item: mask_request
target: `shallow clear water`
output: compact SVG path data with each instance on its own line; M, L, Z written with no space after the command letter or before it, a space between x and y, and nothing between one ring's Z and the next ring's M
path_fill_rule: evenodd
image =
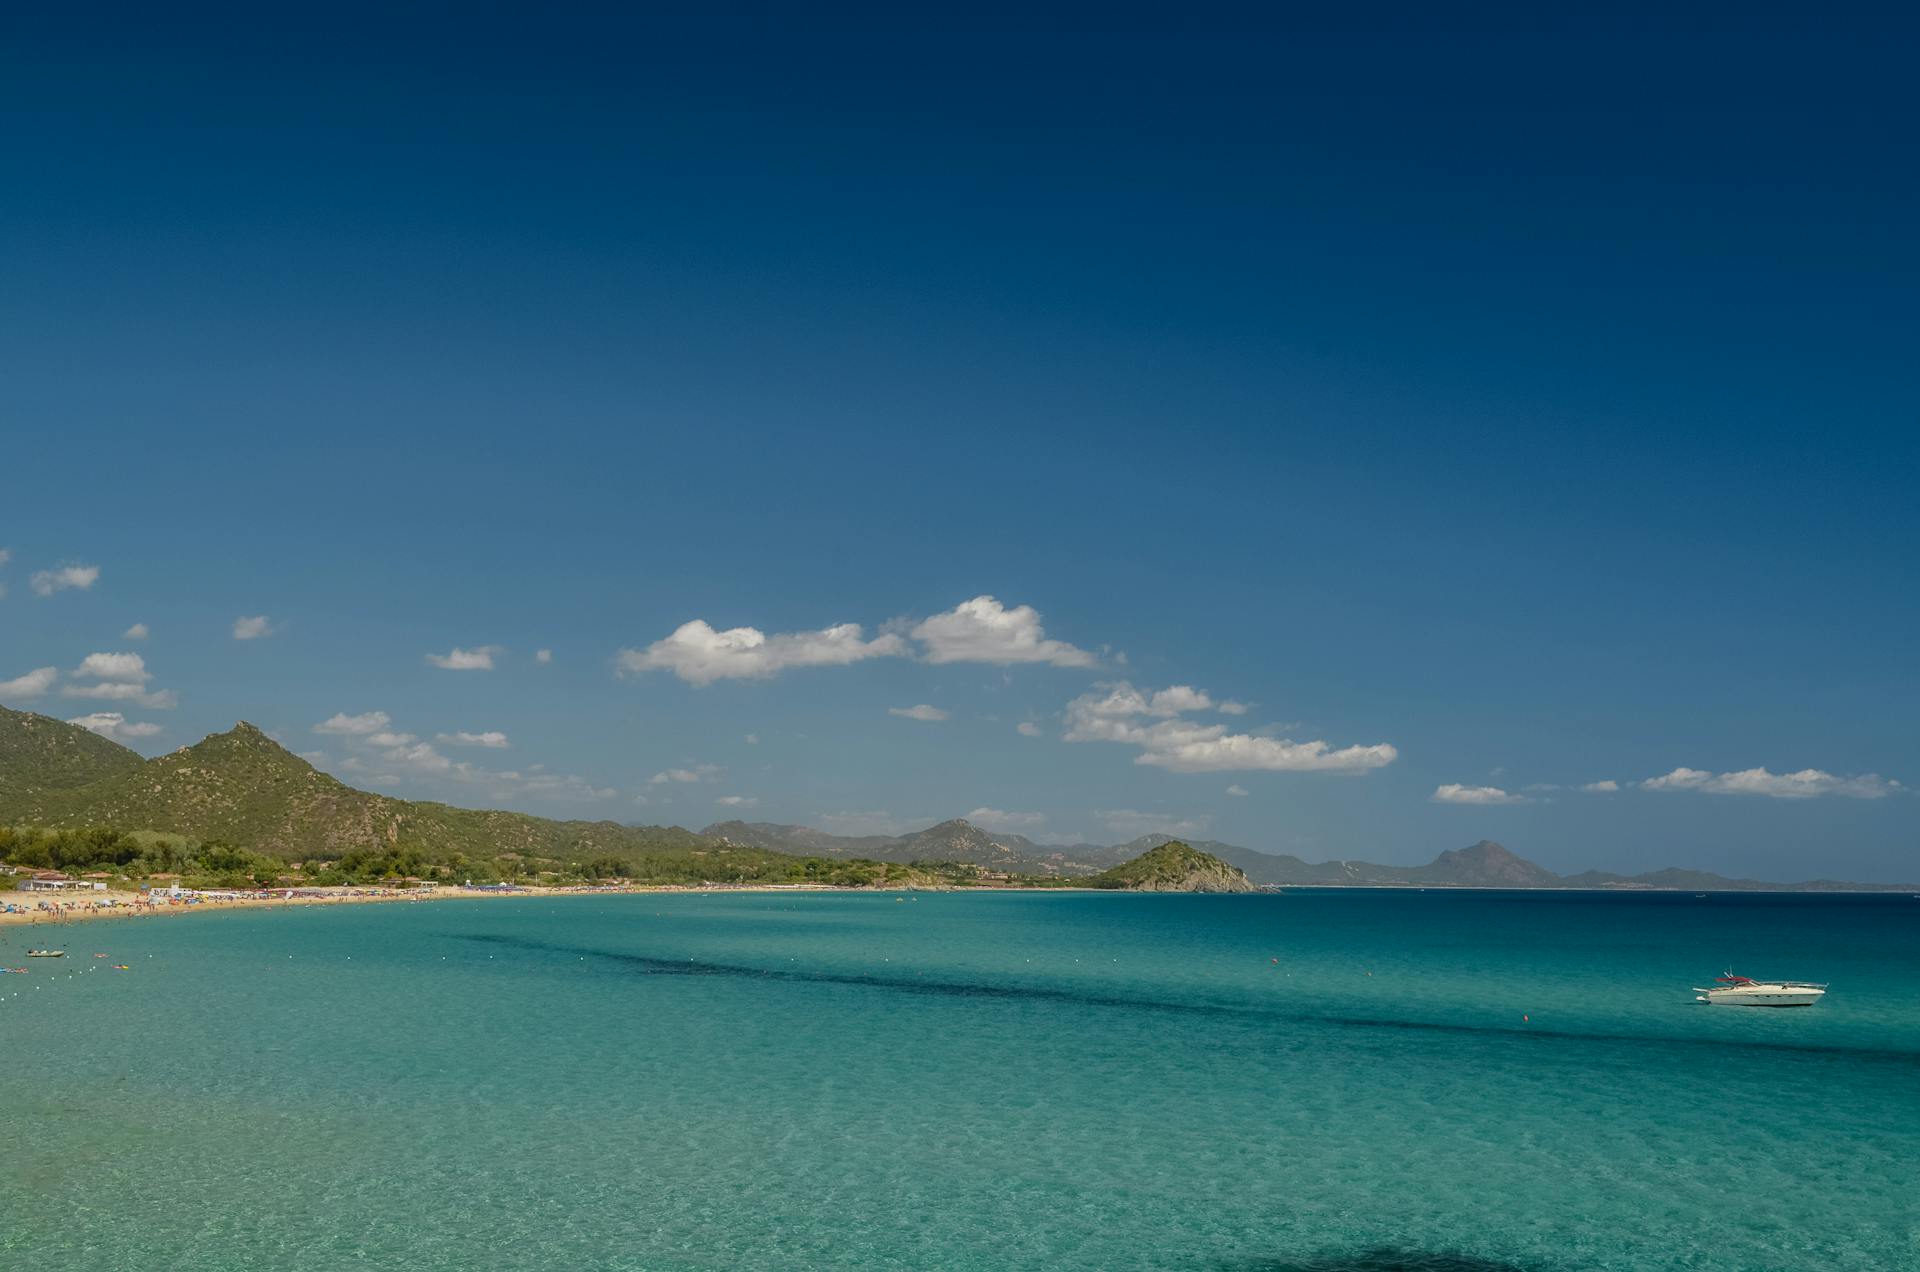
M1902 1268L1920 1263L1920 900L1900 897L1664 896L1330 891L1247 897L1028 894L682 895L489 900L168 918L68 928L69 964L0 979L0 1042L9 1093L0 1166L0 1266L28 1268L1194 1268ZM1798 1012L1705 1008L1688 991L1730 964L1742 972L1834 982L1827 1002ZM46 934L0 931L2 963Z

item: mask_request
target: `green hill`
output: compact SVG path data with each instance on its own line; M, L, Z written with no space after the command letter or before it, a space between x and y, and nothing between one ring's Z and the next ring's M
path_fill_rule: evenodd
M53 718L0 707L0 807L30 805L36 798L129 774L146 763L137 753L89 731Z
M1243 872L1212 855L1198 850L1179 840L1170 840L1151 849L1130 861L1093 876L1088 882L1091 886L1112 889L1165 892L1251 892L1257 890Z
M33 826L40 837L23 840L7 832L15 860L52 855L45 864L197 869L201 875L273 877L293 861L307 864L309 876L345 873L355 878L414 873L452 878L623 877L661 882L822 882L853 886L912 886L938 883L932 876L901 864L810 859L716 840L676 827L630 826L608 821L557 821L509 811L464 809L438 803L401 800L355 789L317 770L247 722L151 761L71 724L27 713L0 710L0 826ZM99 830L149 832L188 841L189 847L164 850L181 856L135 859L134 840L97 840Z
M438 859L452 853L489 857L511 852L527 856L578 860L596 853L666 848L686 849L709 841L679 828L634 828L611 822L552 821L514 812L466 810L436 803L401 800L351 788L296 756L244 721L228 731L85 784L42 790L11 801L0 814L49 826L109 825L221 840L285 859L332 858L356 849L409 849ZM72 725L58 726L91 737Z

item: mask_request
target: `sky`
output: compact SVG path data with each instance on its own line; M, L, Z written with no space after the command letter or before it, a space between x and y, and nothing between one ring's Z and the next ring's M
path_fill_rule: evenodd
M1913 373L1920 252L1910 14L1747 7L1737 13L1431 6L868 9L427 8L43 8L0 16L0 555L0 704L77 720L154 755L248 719L349 783L406 797L697 828L731 816L880 834L958 816L1049 842L1113 842L1157 830L1307 856L1412 863L1486 837L1559 871L1690 866L1761 878L1920 879L1919 393Z

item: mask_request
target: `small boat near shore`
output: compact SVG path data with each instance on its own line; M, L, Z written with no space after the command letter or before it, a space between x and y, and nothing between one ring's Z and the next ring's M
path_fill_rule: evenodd
M1756 1007L1804 1007L1814 1005L1828 989L1826 983L1762 980L1736 975L1730 971L1716 979L1713 986L1705 988L1695 987L1696 1001L1711 1004Z
M57 958L64 957L66 952L62 950L38 949L29 949L26 953L26 957L33 958Z

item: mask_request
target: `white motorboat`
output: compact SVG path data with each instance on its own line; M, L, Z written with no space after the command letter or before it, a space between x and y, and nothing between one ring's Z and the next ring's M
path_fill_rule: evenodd
M1804 1007L1814 1005L1828 989L1825 983L1759 980L1737 975L1729 971L1716 979L1713 986L1705 988L1695 987L1697 1001L1710 1004L1758 1007Z

